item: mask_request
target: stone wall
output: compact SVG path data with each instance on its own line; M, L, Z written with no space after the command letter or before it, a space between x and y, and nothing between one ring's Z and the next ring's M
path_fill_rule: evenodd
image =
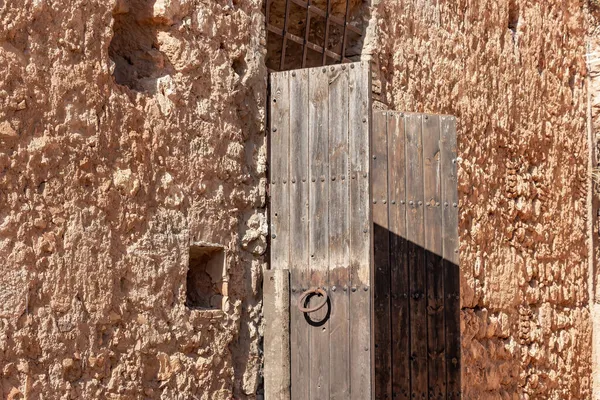
M600 164L599 160L600 142L600 65L599 61L600 49L600 2L590 2L591 6L587 18L588 36L586 46L586 60L588 67L588 134L590 146L589 158L592 175L590 192L588 196L589 200L588 212L590 221L589 232L591 249L590 254L590 271L589 277L590 305L590 312L592 320L592 393L593 398L600 398L600 392L600 297L598 267L600 260Z
M211 399L252 398L260 391L261 277L266 247L265 191L266 141L264 136L266 83L264 24L261 0L68 0L0 0L0 295L0 398L190 398ZM586 126L585 38L591 19L582 1L482 0L374 0L362 55L374 54L378 98L395 110L456 114L458 118L460 159L463 380L464 399L591 399L591 327L588 289L587 204L589 171ZM221 283L213 311L190 308L185 296L191 244L224 248L227 280Z
M590 399L591 353L591 326L588 299L587 195L588 189L588 151L586 125L585 4L577 0L530 1L526 0L469 0L433 1L381 0L375 17L381 49L377 56L382 70L384 96L391 109L453 114L458 117L460 169L459 174L462 290L463 392L465 399Z
M266 239L265 200L266 141L264 136L266 77L262 7L261 0L110 0L0 0L0 287L0 399L81 398L93 399L176 398L218 399L253 398L260 388L260 289ZM228 276L214 311L186 308L186 281L190 244L206 243L224 247Z

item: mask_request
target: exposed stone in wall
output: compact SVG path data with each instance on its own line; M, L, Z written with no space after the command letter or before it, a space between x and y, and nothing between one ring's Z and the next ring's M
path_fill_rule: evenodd
M130 2L120 1L113 11L114 19L113 30L114 34L109 49L109 55L114 63L114 76L117 84L128 86L134 90L156 92L155 84L160 77L172 75L174 69L170 62L171 57L167 56L164 51L172 50L181 51L176 48L179 43L173 43L169 30L174 23L172 14L176 12L184 14L186 10L181 10L179 5L171 6L176 10L154 10L154 4L146 0L131 0ZM159 49L163 47L163 52Z
M176 398L221 399L254 398L260 383L260 291L266 228L264 215L266 147L263 131L267 72L264 66L264 21L259 0L206 1L202 0L140 0L0 1L0 255L0 398L85 398L89 399ZM186 307L186 278L190 243L213 242L225 248L229 275L228 296L222 310L194 310Z
M588 164L587 156L585 67L584 63L586 26L582 1L467 0L431 1L382 0L375 13L379 48L375 48L385 82L382 89L390 109L453 114L458 117L459 156L462 160L459 173L462 291L463 395L467 399L590 399L591 328L587 280L589 270L586 243Z

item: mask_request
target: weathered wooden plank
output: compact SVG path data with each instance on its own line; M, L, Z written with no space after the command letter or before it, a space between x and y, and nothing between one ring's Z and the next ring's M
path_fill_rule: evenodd
M264 381L265 399L270 400L290 400L290 349L289 324L290 320L289 297L289 270L279 269L265 270L263 285L263 309L265 321L264 340Z
M456 121L454 117L444 116L441 120L441 154L443 221L443 243L445 302L447 377L447 399L460 399L461 383L460 344L460 285L458 221L457 152Z
M373 222L374 260L374 318L375 324L374 328L375 356L375 399L392 399L391 360L390 292L390 248L388 214L388 157L387 112L373 112L372 149L372 172Z
M271 178L271 200L270 209L272 238L271 243L271 266L275 269L289 269L289 187L288 183L289 175L288 164L289 142L289 99L288 72L279 72L271 75L271 152L270 172Z
M291 390L293 399L303 400L309 398L310 372L309 355L309 327L302 313L298 310L298 300L303 290L308 288L309 260L309 217L308 213L309 189L310 182L308 165L309 160L308 103L309 94L307 69L290 72L290 125L291 129L290 144L290 176L291 180L290 195L290 224L290 268L292 292L290 309L291 317L291 371L292 379Z
M428 376L429 398L445 398L446 394L445 344L444 305L444 277L442 261L442 222L441 199L440 150L440 117L433 115L424 115L422 128L423 146L424 192L425 249L427 282L427 325L428 333L427 337L428 353Z
M330 399L348 400L350 394L349 357L349 293L342 289L350 285L349 255L349 218L348 214L349 206L348 151L348 77L347 66L329 67L328 77L329 81L329 158L330 193L329 210L329 294L331 301L331 313L329 322L330 330Z
M328 76L325 68L314 68L309 70L309 167L311 180L309 194L309 212L310 224L309 228L310 272L310 287L325 287L328 281L329 247L329 228L328 224L329 202L329 154L328 150L329 128ZM327 316L330 307L325 307L320 310L309 315L312 322L309 327L310 335L310 366L311 370L310 387L310 399L329 399L329 322ZM322 300L319 296L313 296L310 301L310 305L314 306Z
M443 257L454 264L459 264L459 255L458 251L459 247L458 234L458 198L456 150L457 152L456 123L455 117L449 116L442 116L441 121L441 157L442 185L444 205L443 220L444 227L443 236Z
M370 206L370 128L371 98L370 67L368 61L349 65L349 137L350 159L350 255L351 277L350 308L350 372L351 392L350 399L365 400L373 397L372 374L372 340L371 329L372 325L371 276L370 268L372 261L372 218Z
M392 399L408 399L410 395L410 352L409 337L410 332L409 295L410 289L406 251L407 247L406 236L406 211L405 136L404 117L402 113L388 113L387 126L388 135L389 207L391 293L391 314L392 336L391 344L392 360Z
M410 283L410 310L411 318L410 322L411 330L410 340L411 348L411 396L418 398L426 398L428 394L427 379L427 350L426 285L426 280L424 250L423 175L422 134L422 115L410 114L406 116L406 161L407 219L407 249Z

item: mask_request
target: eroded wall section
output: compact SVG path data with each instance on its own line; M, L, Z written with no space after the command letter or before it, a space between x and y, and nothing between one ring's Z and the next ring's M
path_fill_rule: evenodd
M266 229L264 180L266 149L263 131L266 88L264 21L259 0L198 1L184 0L68 0L0 0L0 398L86 398L90 399L177 398L222 399L254 397L260 385L260 289ZM195 293L186 298L187 286L200 282ZM190 254L196 271L188 276Z
M383 79L384 98L391 109L452 114L458 116L459 167L461 261L462 283L463 399L590 399L591 326L588 305L588 255L586 240L588 170L586 122L585 1L472 0L434 1L381 0L374 15L380 49L377 55Z

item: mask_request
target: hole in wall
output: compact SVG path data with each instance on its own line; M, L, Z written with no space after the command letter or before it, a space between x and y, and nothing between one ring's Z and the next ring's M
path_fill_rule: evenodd
M512 31L513 35L516 35L518 29L519 19L520 10L516 0L510 0L508 10L508 28Z
M232 67L234 71L237 75L241 77L245 74L247 69L247 65L245 59L242 57L235 59L232 63Z
M151 19L154 0L133 0L129 2L118 1L113 13L114 22L113 29L113 36L109 48L109 56L115 65L113 75L117 84L126 86L136 91L142 91L154 92L156 88L156 79L172 73L173 69L166 56L160 51L156 33L165 28L160 20Z
M539 56L538 64L537 66L538 72L541 76L545 69L545 64L544 53L541 53Z
M189 262L186 283L186 307L193 309L222 309L228 295L228 279L226 265L225 249L221 246L209 244L201 244L197 245L191 245L189 253Z
M571 90L571 92L573 92L575 88L576 78L578 77L574 74L571 74L569 78L569 86Z

